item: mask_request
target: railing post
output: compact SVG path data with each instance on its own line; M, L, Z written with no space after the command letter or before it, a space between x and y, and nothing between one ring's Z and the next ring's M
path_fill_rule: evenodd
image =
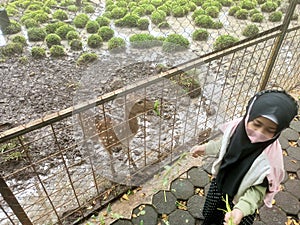
M21 223L23 225L33 225L24 210L21 206L11 190L10 189L3 178L0 175L0 192L3 198L7 203L10 207Z
M265 89L268 82L273 68L276 60L278 56L279 51L281 47L286 34L292 17L295 10L297 4L297 0L291 0L290 3L287 13L284 18L281 29L281 33L277 36L275 42L271 51L270 58L267 63L266 68L263 75L261 84L259 89L260 91Z

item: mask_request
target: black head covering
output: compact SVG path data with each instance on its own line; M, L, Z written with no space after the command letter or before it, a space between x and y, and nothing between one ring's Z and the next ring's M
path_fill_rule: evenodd
M221 164L216 180L218 187L221 192L226 193L231 197L234 197L244 176L247 172L256 158L260 155L265 148L276 140L279 136L281 131L289 126L289 124L293 118L297 115L298 107L294 99L284 91L277 91L267 91L259 92L250 100L246 109L246 113L244 117L238 125L230 140L228 147ZM252 143L248 137L245 128L245 119L249 113L249 117L248 122L260 116L267 116L276 120L277 126L277 132L273 138L265 142Z

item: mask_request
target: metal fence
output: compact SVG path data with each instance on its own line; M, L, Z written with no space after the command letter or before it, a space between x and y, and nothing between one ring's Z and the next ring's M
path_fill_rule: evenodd
M18 127L6 131L0 134L1 168L5 168L0 177L0 224L74 224L104 206L131 186L143 183L165 165L173 161L194 144L206 141L216 133L218 125L228 120L242 115L249 98L259 90L267 88L279 88L291 90L299 85L300 77L299 68L300 46L300 26L290 26L290 19L295 9L296 1L291 4L292 13L288 14L280 26L264 32L254 38L246 39L222 51L208 53L169 68L163 67L158 75L149 77L117 90L89 100L79 99L74 106ZM47 154L42 150L47 149Z

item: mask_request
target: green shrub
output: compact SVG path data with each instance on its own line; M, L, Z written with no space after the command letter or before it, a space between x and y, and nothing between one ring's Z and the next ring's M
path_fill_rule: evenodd
M195 20L198 16L202 15L206 15L206 12L202 9L198 9L194 11L192 15L192 19Z
M271 12L269 16L268 20L272 22L277 22L281 21L283 15L282 12L278 11L274 11L276 12Z
M95 53L85 52L87 53L82 53L77 60L77 65L86 65L92 62L93 62L98 59L98 55Z
M50 51L50 55L53 57L60 57L65 55L65 51L63 46L59 45L53 45L52 47L51 45Z
M198 29L194 31L192 35L192 39L196 41L204 41L208 39L209 35L208 31L204 29Z
M45 12L41 10L33 12L34 16L33 18L38 22L41 23L46 23L49 19L48 13Z
M19 11L16 6L8 5L6 7L6 11L9 17L13 17L13 16L18 14Z
M60 21L66 20L68 19L68 15L64 10L60 9L56 10L53 14L53 18L55 19L62 20Z
M166 20L166 13L164 11L160 10L157 10L151 13L151 20L154 24L158 24Z
M207 7L205 10L205 11L207 15L212 17L214 18L218 18L219 14L219 10L218 7L214 6L209 6L211 7Z
M263 21L264 17L262 13L255 13L257 14L253 14L251 17L251 21L254 22L258 22L259 23Z
M124 17L126 15L127 11L127 9L125 8L119 7L115 7L111 12L111 18L115 19L119 19Z
M163 6L159 6L157 9L157 10L161 10L165 12L167 16L171 15L171 7L169 7L166 5L161 5Z
M99 22L92 20L94 21L89 20L91 21L88 21L85 27L88 33L97 33L97 32L100 27L98 23Z
M44 48L35 46L33 48L32 46L31 53L32 57L36 59L40 59L46 57L46 52Z
M151 0L151 2L150 0L151 4L155 6L156 8L160 6L164 3L162 0Z
M105 26L109 26L110 24L110 19L104 16L98 16L96 19L96 20L98 23L100 27Z
M177 5L171 9L171 12L174 17L182 17L186 15L186 11L185 10L182 6Z
M235 14L235 17L238 19L242 20L246 20L248 17L248 10L244 9L242 9L238 10Z
M76 31L72 31L74 30L70 31L69 31L66 36L66 39L69 41L76 39L80 39L79 33Z
M137 27L138 20L141 18L137 15L135 14L128 14L126 15L122 18L123 25L127 27Z
M209 7L214 6L218 8L220 11L222 7L222 4L220 2L216 1L206 1L202 4L202 8L205 10Z
M264 4L264 3L268 1L266 0L257 0L257 3L260 5Z
M120 1L116 1L115 5L118 7L122 7L126 8L127 6L127 2L126 1L118 0Z
M232 4L233 6L233 0L219 0L219 2L223 5L221 6L230 7Z
M101 27L98 31L98 35L102 38L103 41L107 41L113 37L114 35L114 30L107 26L105 26Z
M30 18L24 21L23 22L24 26L28 29L28 28L37 27L39 26L39 23L34 19Z
M23 51L23 45L21 43L11 42L6 45L0 48L1 53L5 56L10 57L12 56L21 54Z
M250 37L255 35L259 33L259 28L254 24L249 24L249 26L248 24L242 32L243 35L247 37Z
M79 14L74 18L73 22L76 28L84 28L89 20L89 17L85 14Z
M48 48L50 48L54 45L61 45L61 40L60 36L59 36L56 34L48 34L45 39L46 43Z
M244 0L240 2L240 5L242 9L246 9L248 10L255 9L257 2L254 0Z
M249 12L249 15L250 17L255 14L260 13L260 10L259 10L255 8L256 9L253 9L247 12Z
M84 6L84 9L83 9L85 13L94 13L95 11L95 9L93 5L89 4L88 4Z
M184 38L182 35L176 34L171 34L167 36L167 37L164 41L162 45L162 47L163 51L168 52L173 52L177 51L186 50L189 46L190 43L189 43L188 39Z
M216 40L213 45L215 51L216 50L220 50L228 47L232 45L238 41L238 38L234 37L230 35L222 35L220 36L216 39Z
M46 33L48 34L52 33L56 33L55 32L57 29L58 28L64 25L65 25L67 24L61 21L57 21L59 22L51 23L47 24L45 27Z
M203 4L204 0L193 0L191 1L197 5L197 6L201 6Z
M141 30L147 30L149 26L150 23L148 19L146 18L140 18L137 22L137 27Z
M136 15L140 16L140 17L145 15L145 9L141 7L134 7L131 12L132 14L136 14Z
M21 31L21 27L20 23L19 23L14 20L10 20L10 25L5 28L4 33L5 34L15 34Z
M64 24L66 25L60 26L60 27L56 29L55 33L61 37L61 39L66 39L66 36L69 31L75 31L75 28L72 26L68 24Z
M124 51L126 48L126 44L125 40L119 37L115 37L111 38L108 42L108 50L117 52L121 51Z
M159 24L158 23L158 28L161 29L167 29L171 27L169 23L166 21L163 22Z
M81 41L78 39L74 39L70 41L70 45L71 49L75 51L79 51L82 50L82 46L83 46Z
M265 3L261 5L261 8L262 12L272 12L276 10L278 6L275 2L269 1L265 2Z
M20 43L22 46L26 46L27 45L26 38L24 36L20 35L17 35L12 38L12 42L16 43Z
M69 5L67 8L68 11L72 12L76 12L80 9L75 5Z
M229 10L228 14L231 16L234 16L236 13L238 11L242 8L238 6L232 6Z
M197 5L193 2L189 2L188 5L189 11L193 12L194 11L197 9Z
M102 46L103 42L103 41L100 35L96 34L93 34L89 36L88 39L87 43L89 47L93 48L97 48Z
M149 34L135 34L131 36L130 36L129 40L131 44L132 47L137 48L150 48L154 46L155 37L153 35Z
M151 15L156 9L154 5L150 4L145 4L140 6L143 7L145 11L146 16L147 15Z
M223 23L219 21L216 22L215 21L212 28L215 29L219 29L223 27Z
M34 27L33 28L29 28L27 31L28 33L28 37L29 41L43 41L45 38L47 34L44 28Z
M201 15L195 18L195 24L198 26L205 28L213 28L214 24L214 22L212 18L210 16L206 15Z

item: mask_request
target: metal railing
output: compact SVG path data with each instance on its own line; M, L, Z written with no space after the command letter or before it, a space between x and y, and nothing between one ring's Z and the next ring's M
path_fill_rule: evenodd
M1 163L0 192L0 224L74 224L107 204L131 186L141 184L165 165L173 161L194 144L204 142L213 136L219 125L230 119L241 116L250 97L258 91L267 88L279 88L290 90L299 86L300 76L299 64L300 26L289 27L289 21L287 16L283 24L252 38L246 39L222 51L209 53L170 68L156 75L93 99L81 102L74 106L18 127L6 131L0 134ZM115 133L121 124L132 128L124 111L139 99L147 99L153 102L156 113L146 108L138 117L138 131L132 133L127 129L127 133L131 138L125 136L122 141L122 149L111 155L98 140L99 133L108 131L96 126L97 121L105 121L105 126L111 118L117 122L112 125ZM192 90L185 83L191 84L193 79L198 80ZM116 168L116 175L111 169L111 164ZM295 8L296 0L290 6Z

